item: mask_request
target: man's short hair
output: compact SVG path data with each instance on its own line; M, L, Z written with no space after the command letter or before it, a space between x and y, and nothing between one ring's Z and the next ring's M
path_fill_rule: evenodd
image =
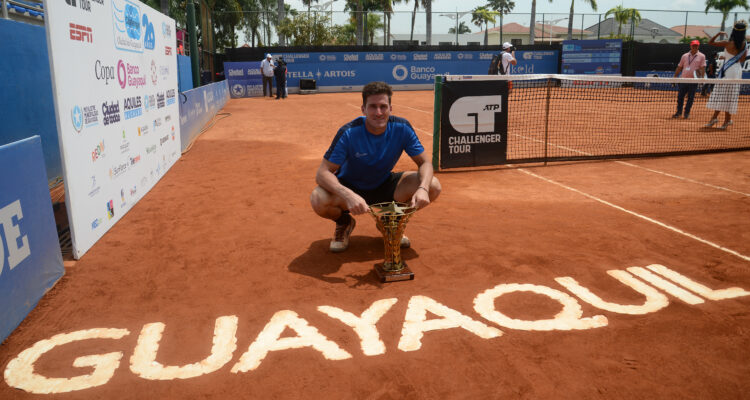
M362 92L363 105L366 105L367 97L372 95L387 94L389 105L391 102L392 92L392 88L387 83L380 81L374 81L376 82L371 82L364 86Z

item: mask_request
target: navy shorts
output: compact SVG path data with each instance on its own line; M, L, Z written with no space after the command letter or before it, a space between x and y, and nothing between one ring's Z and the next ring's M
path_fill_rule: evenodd
M370 205L378 203L394 201L394 194L398 184L404 172L400 172L394 173L392 172L389 178L382 184L375 189L365 190L356 189L345 181L341 181L341 184L350 189L362 197L363 197L367 204Z

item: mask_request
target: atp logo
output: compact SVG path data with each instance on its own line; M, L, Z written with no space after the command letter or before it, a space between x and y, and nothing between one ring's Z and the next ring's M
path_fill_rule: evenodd
M502 112L502 95L492 95L490 96L469 96L461 97L452 104L449 113L449 120L453 128L457 131L464 134L491 133L495 132L495 114Z

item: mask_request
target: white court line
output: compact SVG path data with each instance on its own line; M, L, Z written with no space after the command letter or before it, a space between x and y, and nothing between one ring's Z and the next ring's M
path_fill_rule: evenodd
M579 190L553 180L533 173L522 168L518 168L517 170L524 173L547 182L561 187L584 196L592 200L632 215L695 240L750 262L750 257L733 250L724 247L707 240L694 235L677 228L627 209L604 200Z
M433 111L426 111L419 109L407 106L401 104L397 107L403 107L407 108L424 113L428 114L433 115Z
M412 126L415 130L423 133L427 135L432 137L433 135L432 133L422 129L415 127L412 124ZM361 107L350 103L347 103L351 106L361 110ZM406 108L410 108L412 107L408 107ZM416 111L420 111L422 110L418 110Z

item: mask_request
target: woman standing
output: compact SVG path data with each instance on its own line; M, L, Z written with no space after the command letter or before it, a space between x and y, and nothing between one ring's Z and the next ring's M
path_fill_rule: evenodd
M734 26L728 41L716 41L717 37L722 36L726 36L726 32L719 32L711 38L708 44L715 46L724 48L724 63L718 72L717 78L722 79L742 79L742 63L744 63L746 56L746 43L745 39L747 24L745 21L737 21ZM732 124L731 116L737 112L739 92L740 88L740 84L717 84L712 92L706 107L715 111L711 119L704 127L710 128L718 122L718 116L722 110L725 114L724 124L719 129L725 129Z

